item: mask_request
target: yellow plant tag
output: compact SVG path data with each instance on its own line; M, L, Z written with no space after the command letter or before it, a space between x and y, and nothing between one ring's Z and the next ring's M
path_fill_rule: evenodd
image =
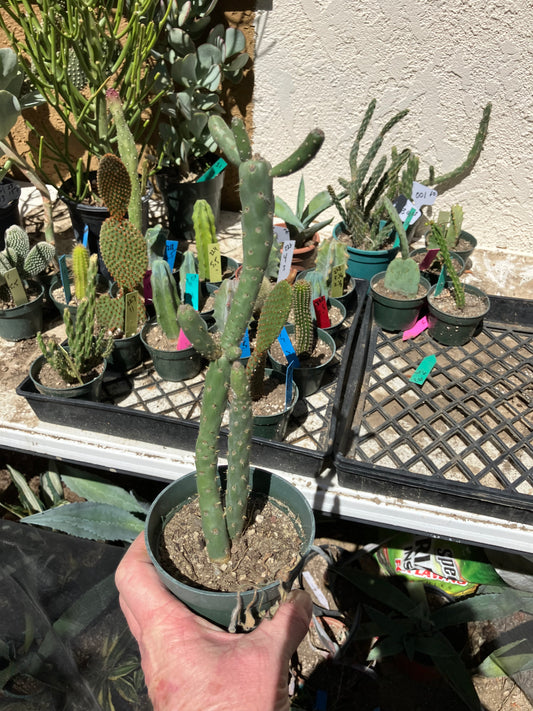
M135 334L137 330L137 325L138 315L137 311L138 295L134 292L125 293L125 322L124 326L125 336L128 337Z
M209 274L209 278L212 283L216 283L222 281L220 246L217 242L212 244L209 244L208 249Z
M14 268L5 272L4 277L7 285L10 291L16 306L19 306L28 303L28 298L17 270L18 269Z
M341 264L332 267L331 274L331 286L329 294L333 298L338 298L339 296L343 296L344 290L345 269L345 265Z

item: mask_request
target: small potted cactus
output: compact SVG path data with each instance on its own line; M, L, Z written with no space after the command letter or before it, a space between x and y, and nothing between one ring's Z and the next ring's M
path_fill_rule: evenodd
M432 338L445 345L465 345L479 329L490 307L489 297L481 289L469 284L462 284L453 264L442 224L430 222L431 239L439 246L448 280L444 286L438 282L430 290L428 294L428 332Z
M425 302L430 284L420 273L419 265L409 254L409 246L405 227L391 201L385 197L384 205L400 241L401 249L400 256L392 261L385 272L381 272L373 276L370 282L370 287L374 304L374 319L385 331L397 331L409 329L416 323L420 310Z
M465 264L477 245L477 241L475 237L462 229L463 219L463 210L460 205L456 204L450 208L450 211L440 211L436 222L441 226L449 251L458 256ZM437 248L438 246L430 230L426 242L428 249Z
M252 426L252 404L248 374L241 360L241 344L252 315L273 242L273 178L289 174L302 167L313 158L323 141L322 131L313 131L290 157L274 166L259 155L253 156L250 142L241 120L234 118L230 129L220 117L211 117L209 124L214 138L227 157L239 169L242 210L243 266L224 330L217 334L209 332L199 313L189 304L180 304L178 311L179 323L192 343L208 361L195 456L196 471L168 486L153 503L147 518L146 535L147 549L162 582L194 610L231 630L248 629L254 626L290 585L312 543L314 532L313 515L304 497L283 478L250 465ZM244 573L241 566L248 565L238 553L243 541L255 539L263 546L274 526L284 518L288 513L294 535L288 558L276 565L276 571L254 571L260 575L255 581L250 579L251 569ZM188 541L201 541L198 551L188 546L182 559L174 544L187 540L184 530L173 523L197 505L202 523L202 534L195 533ZM227 469L218 467L218 438L224 414L229 403L230 422L228 438ZM195 580L200 567L205 571L208 583ZM269 513L258 515L256 505L259 500ZM268 527L255 530L266 518ZM196 495L188 508L183 504ZM194 560L194 583L193 578L190 560Z
M101 385L107 359L113 347L113 341L100 329L95 331L95 313L98 260L96 255L91 255L88 263L85 295L80 301L75 322L69 309L64 309L63 316L67 338L67 345L63 346L52 339L45 340L41 332L37 333L37 341L42 353L30 366L30 377L37 390L44 394L62 397L98 400L101 394Z
M47 242L39 242L30 248L30 241L26 231L14 224L5 232L5 248L0 254L0 337L14 341L32 338L42 327L42 312L44 293L44 286L36 280L49 266L55 255L55 247Z

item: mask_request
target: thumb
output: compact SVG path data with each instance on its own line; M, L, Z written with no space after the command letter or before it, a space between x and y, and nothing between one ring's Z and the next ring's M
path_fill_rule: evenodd
M264 621L254 634L264 633L278 641L282 642L282 652L287 659L291 657L307 633L312 615L312 601L308 593L300 589L290 592L285 601L279 608L272 619Z

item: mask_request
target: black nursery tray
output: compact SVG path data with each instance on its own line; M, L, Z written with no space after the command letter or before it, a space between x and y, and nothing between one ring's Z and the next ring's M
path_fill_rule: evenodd
M104 381L104 401L97 403L85 400L54 398L38 393L28 376L18 387L16 392L26 399L40 420L88 431L108 434L135 441L144 441L188 451L194 451L196 440L204 380L205 369L195 378L180 382L163 381L155 372L150 360L126 374L113 374ZM276 442L254 437L251 458L253 463L306 476L316 476L332 458L339 411L346 384L346 376L350 369L353 345L358 338L363 313L369 309L368 281L357 280L355 297L351 313L337 340L337 362L329 371L320 390L312 396L298 402L292 414L284 441ZM227 443L225 430L220 441L221 456L225 455Z
M523 523L533 523L533 301L490 296L491 308L480 333L467 345L460 347L441 346L425 333L404 342L401 334L388 334L375 324L367 329L363 323L348 379L352 391L350 399L346 396L340 415L335 463L341 485L409 500L451 507L460 511L478 513ZM436 364L422 387L409 381L423 357L436 354Z

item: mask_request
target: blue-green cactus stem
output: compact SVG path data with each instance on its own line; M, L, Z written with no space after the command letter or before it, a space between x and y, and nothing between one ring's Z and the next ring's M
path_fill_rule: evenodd
M251 143L242 118L238 117L234 117L231 123L231 127L239 155L241 160L244 161L248 160L252 158L252 150Z
M209 203L205 200L196 200L193 210L192 216L197 253L198 265L198 274L200 281L209 281L209 245L217 243L215 221L213 212Z
M230 543L217 475L217 443L223 415L227 403L231 366L230 361L223 356L210 364L206 373L201 415L195 453L197 485L203 530L206 541L207 552L210 560L216 563L226 563L230 555Z
M199 313L189 304L182 303L178 310L178 317L179 323L185 334L192 345L202 356L211 361L215 360L223 354L220 347L214 337L209 333L206 323Z
M271 173L272 177L283 177L291 174L302 168L312 160L322 145L325 137L322 130L317 128L310 132L299 147L286 159L273 167Z
M232 541L241 534L246 519L249 485L250 450L253 418L249 383L245 367L238 360L232 364L230 381L231 395L229 416L227 485L225 505L227 528Z
M152 290L152 298L156 314L157 321L162 330L169 339L176 339L179 335L180 328L177 318L178 309L180 302L174 278L167 262L160 258L156 258L152 264L152 271L150 279Z

